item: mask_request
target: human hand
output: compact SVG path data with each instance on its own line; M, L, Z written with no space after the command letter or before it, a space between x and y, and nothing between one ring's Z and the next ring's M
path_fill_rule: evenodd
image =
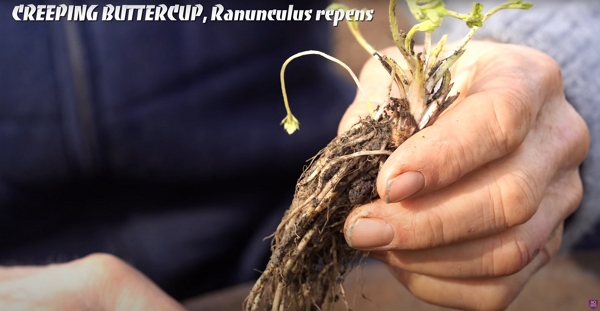
M582 197L582 185L578 169L589 149L589 133L583 120L565 99L559 65L545 54L527 47L489 42L472 41L452 70L454 89L461 92L459 99L430 126L419 132L405 142L391 155L382 168L377 179L377 189L381 198L387 198L393 203L387 204L381 199L355 209L346 220L345 233L348 243L357 249L370 250L371 256L386 263L399 281L418 298L437 305L473 310L496 310L506 308L514 299L530 277L558 251L561 239L564 219L576 209ZM373 102L384 102L390 77L375 59L365 65L361 74L362 85ZM367 112L362 97L358 96L340 123L339 132L345 131ZM394 47L382 53L397 59L401 58Z
M114 256L103 254L95 254L71 262L40 267L34 266L0 267L0 310L21 311L77 311L81 310L118 311L153 310L184 311L184 308L138 271Z

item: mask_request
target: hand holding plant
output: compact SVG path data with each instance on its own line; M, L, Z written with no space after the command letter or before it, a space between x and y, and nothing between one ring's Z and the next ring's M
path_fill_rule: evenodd
M481 50L469 51L467 60L461 60L468 42L490 16L502 9L528 9L532 5L519 0L511 0L484 13L482 5L476 3L468 15L447 10L441 0L407 0L410 10L420 22L405 35L397 29L395 14L396 0L390 1L390 22L396 50L376 53L361 35L356 22L349 21L349 28L362 46L376 58L363 72L363 83L370 83L369 94L358 84L361 95L340 126L342 132L315 157L298 182L294 200L274 236L271 261L247 299L246 309L297 310L330 309L337 300L346 301L342 282L352 259L361 254L355 250L375 251L374 256L391 264L400 280L419 297L437 304L471 309L504 307L513 299L525 282L558 248L564 218L576 207L581 197L581 185L576 171L587 150L586 126L564 99L558 67L547 57L530 49L504 45L474 45ZM470 30L449 54L445 52L446 36L432 47L431 33L447 15L465 21ZM291 112L285 92L284 73L287 60L281 71L284 100L288 114L282 123L290 134L300 126ZM426 33L422 52L415 51L413 37L418 30ZM487 300L472 301L464 297L476 287ZM568 195L559 197L557 190L568 187ZM293 55L316 54L332 59L315 50ZM538 151L543 151L544 161L534 160ZM460 97L461 104L443 114ZM378 77L371 76L374 67L379 68ZM557 117L567 117L569 122L558 122ZM449 70L460 60L461 65Z
M461 92L457 103L440 116L435 123L419 132L396 149L381 168L377 180L377 189L380 199L357 208L349 214L345 227L346 238L351 245L388 264L396 277L416 296L431 303L466 310L497 310L506 308L533 274L551 259L559 248L564 219L576 209L581 199L582 189L578 168L589 148L589 133L582 119L565 99L559 67L549 56L527 47L481 41L468 43L465 53L451 70L456 91ZM386 96L387 88L381 85L390 78L377 61L373 59L364 67L360 79L368 97L375 101ZM340 123L340 133L344 132L361 116L369 115L361 96L357 97ZM399 60L402 56L392 48L381 52ZM385 204L385 197L391 198L391 204ZM401 177L408 172L409 179Z

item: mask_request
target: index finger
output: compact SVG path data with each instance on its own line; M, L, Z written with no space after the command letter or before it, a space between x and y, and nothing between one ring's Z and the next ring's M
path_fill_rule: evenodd
M501 44L487 43L497 46L466 65L459 65L460 76L458 88L466 92L466 96L441 115L433 125L417 133L401 145L388 159L380 171L377 182L378 195L389 203L398 202L408 197L425 193L447 186L473 170L489 162L502 157L516 149L522 143L532 127L536 117L545 99L541 90L547 85L554 73L548 70L548 61L553 62L549 57L532 49Z

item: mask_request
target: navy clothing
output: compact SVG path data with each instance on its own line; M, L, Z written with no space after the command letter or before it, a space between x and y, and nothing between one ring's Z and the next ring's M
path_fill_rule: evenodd
M328 51L330 24L315 22L92 22L18 22L9 17L15 4L1 3L0 42L0 206L0 264L37 264L71 260L97 251L115 254L135 266L178 300L258 276L252 269L262 269L267 259L269 242L261 239L272 232L290 201L295 183L306 160L333 138L342 114L354 96L354 89L331 71L331 66L323 59L312 55L291 63L286 75L292 109L301 123L301 130L290 137L279 124L285 115L279 81L280 66L289 55L308 49ZM229 1L218 1L226 8L286 9L290 3L267 1ZM328 6L325 1L305 1L293 4L297 8L319 9ZM205 11L215 3L204 1Z

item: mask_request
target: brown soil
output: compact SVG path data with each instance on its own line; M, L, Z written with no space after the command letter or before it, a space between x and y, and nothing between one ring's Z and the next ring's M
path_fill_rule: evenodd
M272 254L269 264L256 284L246 302L246 310L318 310L322 306L327 306L340 299L345 301L342 284L345 276L350 270L349 263L361 253L348 246L345 240L343 232L344 223L349 213L358 206L368 203L378 196L375 187L375 181L381 166L392 152L405 140L417 130L416 122L406 110L407 106L397 99L392 99L393 104L387 106L385 111L378 121L369 117L362 120L345 134L337 137L315 156L308 167L299 179L292 205L285 215L274 236L272 247Z

